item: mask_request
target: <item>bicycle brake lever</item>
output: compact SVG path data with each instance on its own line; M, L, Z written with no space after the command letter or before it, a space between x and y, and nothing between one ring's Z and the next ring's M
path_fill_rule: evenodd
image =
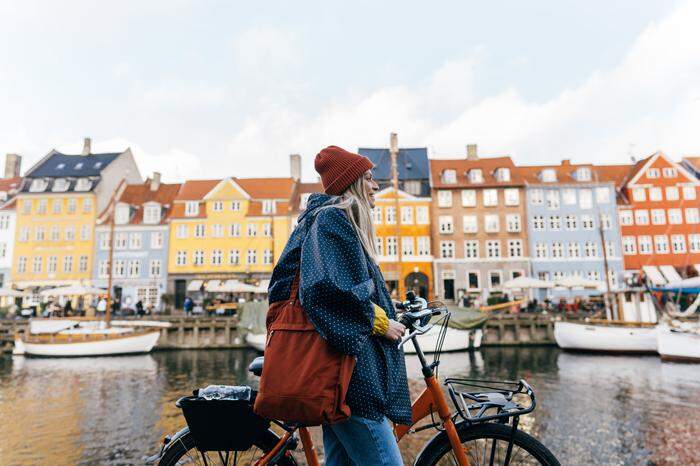
M414 330L405 337L403 337L397 348L402 348L404 344L415 336L424 334L432 328L434 324L428 324L424 326L414 326Z

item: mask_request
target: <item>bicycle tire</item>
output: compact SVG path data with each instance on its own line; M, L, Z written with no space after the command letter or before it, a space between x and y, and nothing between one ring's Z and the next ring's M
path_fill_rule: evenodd
M188 454L196 458L201 458L200 453L196 450L195 441L191 433L188 432L178 439L173 441L173 445L169 446L157 464L157 466L174 466ZM280 438L270 430L268 430L253 444L263 452L268 452L276 445ZM278 466L297 466L296 460L290 456L285 456L279 462L275 463ZM237 463L241 466L247 466L253 463ZM215 463L208 462L208 466L214 466ZM198 462L192 464L205 464L198 460Z
M506 446L511 436L512 428L506 425L490 423L473 425L469 425L463 422L456 425L462 444L485 439L484 445L488 445L488 440L496 441L496 445ZM547 447L531 436L517 429L514 438L513 457L518 449L527 452L536 463L529 462L524 464L539 464L543 466L560 466L559 462ZM416 462L416 466L436 466L450 453L452 448L447 435L443 432L434 437L423 451ZM471 465L491 464L484 455L484 462L479 462L478 452L471 449L468 454ZM494 465L502 464L494 461ZM514 462L514 466L520 463Z

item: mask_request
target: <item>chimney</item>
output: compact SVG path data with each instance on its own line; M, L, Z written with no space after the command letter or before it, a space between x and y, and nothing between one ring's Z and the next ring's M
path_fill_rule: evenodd
M466 146L467 150L467 160L478 160L477 144L469 144Z
M87 138L84 138L84 144L83 148L82 153L83 156L90 155L91 153L91 140L89 137L85 137Z
M571 164L571 163L570 159L564 159L561 161L561 165L564 166L570 166Z
M19 177L21 168L21 156L17 154L7 154L5 164L5 171L4 178L10 178Z
M290 157L290 174L291 178L295 181L300 181L301 177L301 158L300 154L290 154L289 159Z
M158 190L161 183L161 173L159 172L154 172L151 180L150 181L150 190L152 191L156 191Z

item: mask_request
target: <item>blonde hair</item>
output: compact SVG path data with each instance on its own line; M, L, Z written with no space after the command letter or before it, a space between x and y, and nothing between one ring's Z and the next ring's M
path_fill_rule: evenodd
M375 235L374 226L372 222L372 211L368 189L366 188L364 174L362 175L339 196L339 201L325 207L344 210L358 237L363 248L370 258L376 262L375 241Z

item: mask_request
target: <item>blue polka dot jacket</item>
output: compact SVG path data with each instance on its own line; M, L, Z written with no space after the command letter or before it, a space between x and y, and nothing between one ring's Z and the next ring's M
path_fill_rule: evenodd
M269 304L288 299L296 271L300 266L300 282L299 295L301 304L320 335L339 351L356 356L357 361L346 399L353 415L380 421L385 416L396 423L411 424L411 409L403 351L386 338L371 335L374 321L374 303L382 308L390 319L396 319L395 310L378 266L366 254L345 212L339 208L320 208L338 201L338 197L313 193L272 274L269 290Z

